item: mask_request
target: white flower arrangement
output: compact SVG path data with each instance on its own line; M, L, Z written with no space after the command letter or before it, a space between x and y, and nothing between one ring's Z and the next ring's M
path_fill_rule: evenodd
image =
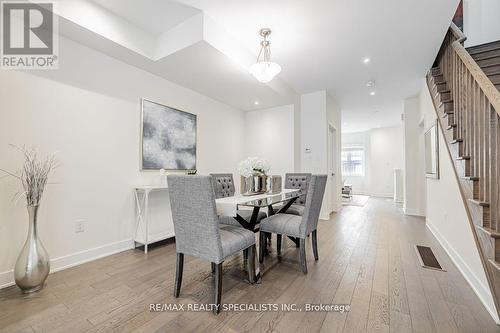
M270 165L267 160L256 157L249 157L239 163L238 167L238 171L241 176L246 177L251 176L256 173L260 173L266 175L270 170Z

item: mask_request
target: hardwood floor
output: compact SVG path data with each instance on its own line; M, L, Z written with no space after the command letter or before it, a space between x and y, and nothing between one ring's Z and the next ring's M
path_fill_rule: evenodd
M423 219L403 216L400 210L390 200L370 199L365 207L347 206L329 221L320 221L318 234L319 261L315 262L312 254L311 239L307 240L308 275L301 273L298 263L298 250L290 241L286 241L281 262L276 258L275 237L271 255L262 267L263 279L259 286L246 283L241 254L224 264L223 290L222 303L235 303L295 303L302 307L305 303L321 304L350 304L350 312L223 312L216 317L210 312L150 312L150 303L210 303L213 293L213 280L210 263L185 256L183 283L179 300L173 297L175 269L175 244L170 244L153 248L146 256L139 250L128 251L50 275L45 288L35 295L22 296L16 287L0 290L0 332L270 332L500 332L500 328L493 321L477 297L425 226ZM440 272L421 268L413 248L416 243L431 246L446 272Z

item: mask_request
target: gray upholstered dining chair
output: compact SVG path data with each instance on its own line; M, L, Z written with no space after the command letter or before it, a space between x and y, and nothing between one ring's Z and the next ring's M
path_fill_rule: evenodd
M234 196L235 194L235 187L234 183L233 174L229 173L217 173L219 174L212 173L213 187L214 187L215 195L217 199L225 197ZM221 223L231 225L237 226L241 226L240 223L233 218L229 217L221 217ZM252 214L252 210L237 210L237 214L239 215L244 219L248 221L250 220ZM267 213L260 211L257 217L257 222L267 217Z
M286 173L285 176L285 189L298 189L302 190L306 192L311 178L312 173ZM297 199L287 210L285 213L295 215L302 216L304 211L307 197L307 193L305 193ZM277 211L281 207L276 207Z
M182 282L184 255L190 255L211 262L215 270L215 302L218 306L214 309L214 313L220 313L222 285L222 263L229 257L243 250L248 254L248 276L250 283L255 283L255 237L254 232L238 227L220 224L217 214L212 178L208 176L169 175L167 178L175 235L177 258L174 297L179 297Z
M317 233L317 226L327 180L327 175L313 175L310 179L303 215L299 216L285 213L271 216L261 221L260 228L260 238L259 261L262 263L264 259L265 233L276 233L278 237L277 247L278 255L281 255L281 241L283 235L297 238L299 242L300 266L303 272L307 274L307 267L305 245L305 238L312 233L312 243L315 260L318 260Z

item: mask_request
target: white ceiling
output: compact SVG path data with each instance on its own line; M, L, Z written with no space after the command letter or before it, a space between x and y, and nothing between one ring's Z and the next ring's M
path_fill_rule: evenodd
M326 89L341 105L346 131L359 131L379 126L399 125L404 98L416 94L421 86L423 77L431 64L449 24L458 0L372 0L368 1L322 0L209 0L93 0L109 13L129 23L131 33L120 32L117 36L108 31L107 39L135 52L134 56L112 55L123 60L136 59L139 52L149 64L132 63L138 66L211 97L244 110L273 106L294 101L299 94ZM258 30L263 27L271 28L272 59L284 68L277 78L269 85L258 83L247 72L246 67L253 62L258 50L259 41ZM369 96L370 89L365 85L368 80L376 80L376 96ZM103 35L101 26L85 26L89 29ZM87 25L86 19L72 19L76 24ZM103 45L100 51L107 52L115 47ZM124 25L120 22L112 27L119 31ZM361 60L370 56L371 62L365 65ZM254 100L259 100L259 106L252 105Z
M184 21L189 18L201 12L201 10L172 1L156 0L91 0L95 3L124 18L143 30L153 35L159 35Z

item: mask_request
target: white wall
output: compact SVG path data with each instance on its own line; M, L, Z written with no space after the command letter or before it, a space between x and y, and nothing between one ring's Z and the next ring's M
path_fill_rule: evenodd
M495 320L499 322L495 309L493 299L489 290L487 280L474 239L459 190L459 186L455 177L452 164L441 131L439 131L439 157L440 179L426 178L426 202L427 212L426 221L427 225L462 273ZM419 113L425 118L425 128L429 127L435 121L436 117L430 94L425 84L419 96Z
M344 176L346 183L353 184L353 193L382 197L393 197L394 191L394 168L402 169L404 167L403 156L403 130L401 126L377 128L368 131L355 133L347 133L342 135L343 144L359 144L365 147L365 176Z
M341 133L340 129L341 121L341 111L331 97L329 97L325 90L301 95L300 127L301 131L301 151L300 168L302 172L309 172L315 174L328 174L328 161L329 157L328 146L328 127L330 123L337 128L337 146L341 141ZM329 204L331 185L328 185L324 196L320 219L329 219L330 213L340 207L340 200L332 205ZM336 158L337 170L340 170L340 155ZM338 150L339 155L341 150ZM337 199L339 200L338 194Z
M500 40L500 0L464 0L464 32L467 37L466 46L472 46Z
M341 117L341 109L332 97L327 94L327 101L326 105L327 109L327 115L328 127L332 127L334 136L333 141L330 135L330 128L327 128L328 134L327 138L328 144L327 143L328 172L329 182L328 180L325 197L328 199L328 212L336 212L341 209L342 205L342 196L341 198L342 184L341 157L342 136L341 129L342 122ZM335 175L330 175L332 170ZM334 143L334 147L330 144Z
M282 175L283 177L285 173L294 172L295 168L294 145L294 132L295 126L294 105L287 105L278 107L248 112L245 113L245 130L244 134L245 142L245 153L249 156L256 156L267 159L270 163L271 167L271 174Z
M419 111L419 101L418 97L409 97L404 102L404 152L405 156L404 179L404 212L409 215L425 216L425 188L424 141L423 137L425 130L424 126L420 126L423 117Z
M144 97L198 115L197 169L203 174L222 170L235 172L237 163L246 156L243 152L244 114L240 111L97 52L62 37L60 43L60 70L22 72L5 70L0 72L0 168L15 170L21 165L21 156L7 145L11 143L22 145L36 145L43 152L59 151L58 157L62 164L50 180L60 183L47 188L40 212L40 235L53 261L52 265L55 269L97 256L129 248L132 244L134 216L133 185L153 182L157 173L139 172L140 97ZM25 239L27 228L27 218L23 201L14 206L11 197L21 189L13 179L0 179L0 285L13 281L11 271ZM168 202L168 196L160 194L153 199L151 211L159 211L159 222ZM75 234L76 219L85 219L85 232Z
M301 115L300 119L301 131L301 171L308 172L319 174L327 174L327 125L326 100L326 91L319 91L312 93L301 95Z

